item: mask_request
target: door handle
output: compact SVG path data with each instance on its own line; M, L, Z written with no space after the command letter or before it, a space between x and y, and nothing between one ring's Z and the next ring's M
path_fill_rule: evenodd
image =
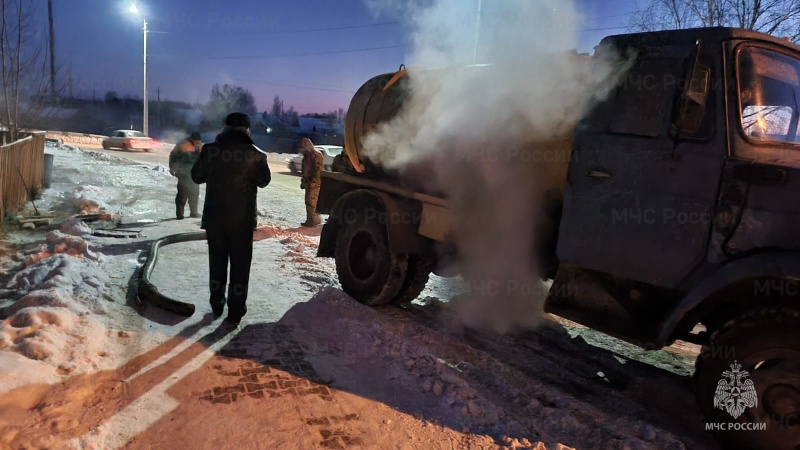
M611 178L612 176L613 175L609 172L604 170L588 170L586 174L588 177L599 178Z

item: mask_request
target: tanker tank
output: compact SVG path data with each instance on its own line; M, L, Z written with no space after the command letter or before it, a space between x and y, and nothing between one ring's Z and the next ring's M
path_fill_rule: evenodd
M448 76L443 73L433 73L443 69L406 69L402 67L399 71L378 75L365 82L353 96L345 120L345 150L335 170L388 182L427 194L445 197L446 189L442 189L436 173L436 165L443 161L435 155L427 158L418 158L401 169L390 169L367 156L370 152L365 145L368 134L399 115L408 101L412 77L420 76ZM511 142L500 129L494 136L486 136L479 145L495 148L513 149L520 162L530 167L527 173L538 180L539 189L561 196L566 178L572 147L572 129L555 136L548 132L536 131L530 128L521 139L518 134ZM464 66L470 70L497 70L490 66ZM504 170L504 164L495 163L498 170ZM485 158L485 164L492 164L491 158Z

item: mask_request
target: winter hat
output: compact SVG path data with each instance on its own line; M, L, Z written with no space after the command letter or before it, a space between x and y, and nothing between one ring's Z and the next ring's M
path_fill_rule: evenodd
M194 141L202 141L202 139L201 135L197 132L192 132L194 133L191 133L189 140Z
M299 140L299 147L308 151L313 151L314 147L313 142L309 139L305 137L304 137Z
M249 118L246 114L237 112L238 113L232 113L227 116L225 120L225 125L233 127L243 127L250 128L250 122Z

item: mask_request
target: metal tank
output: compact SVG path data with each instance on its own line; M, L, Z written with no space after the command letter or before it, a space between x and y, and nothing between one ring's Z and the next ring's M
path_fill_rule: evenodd
M366 176L400 184L407 188L419 190L434 195L445 195L446 190L439 186L435 160L417 160L402 169L402 173L382 167L378 161L371 161L366 155L364 144L366 136L380 125L393 119L400 111L409 94L411 77L431 75L438 71L467 70L503 70L492 65L474 65L437 69L407 69L403 66L396 72L380 74L370 79L359 88L352 98L345 120L345 151L349 164L345 163L348 172L354 171ZM486 137L485 144L515 149L521 164L528 175L537 178L538 189L545 191L556 191L559 198L563 190L572 148L572 132L563 132L558 136L531 129L524 137L518 136L512 141L507 140L500 129L496 135Z
M364 156L363 142L366 135L381 123L391 120L399 111L406 96L406 88L408 84L407 69L401 66L399 72L382 74L372 78L362 85L352 98L345 120L345 152L356 172L365 172L369 167L377 169L377 165Z

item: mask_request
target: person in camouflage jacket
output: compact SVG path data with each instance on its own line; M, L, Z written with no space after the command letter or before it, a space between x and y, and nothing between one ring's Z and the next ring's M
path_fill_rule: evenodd
M174 176L178 179L177 190L177 194L175 198L176 210L176 218L180 220L184 218L184 213L187 200L189 204L191 218L197 218L201 217L198 209L199 193L200 189L198 184L194 183L191 176L191 171L193 166L199 157L202 140L199 133L195 132L191 136L176 144L169 156L169 164L170 174Z
M321 152L315 148L311 140L307 138L301 138L299 144L299 151L303 155L302 166L302 170L301 189L305 189L306 221L300 226L309 227L318 226L321 222L320 215L315 213L318 198L321 184L321 175L324 165L324 158Z

